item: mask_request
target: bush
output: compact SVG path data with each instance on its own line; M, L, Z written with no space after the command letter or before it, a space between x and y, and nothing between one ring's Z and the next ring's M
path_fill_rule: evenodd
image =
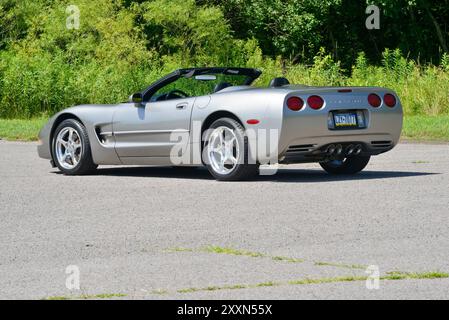
M130 94L145 87L163 74L181 67L218 65L251 66L261 65L262 55L255 40L234 40L221 11L215 7L197 7L194 0L156 0L130 5L117 0L80 0L76 2L81 14L80 30L67 30L65 8L70 2L59 0L47 7L45 0L38 1L40 8L34 16L30 16L30 8L20 1L8 0L8 6L4 6L2 16L9 17L13 16L26 17L26 23L18 23L8 29L9 38L2 36L2 43L8 43L7 48L0 52L0 117L32 117L45 113L52 114L71 105L91 103L114 103L126 100Z
M441 64L441 66L444 71L449 72L449 53L444 53L442 57Z
M195 0L159 0L143 1L101 0L77 0L81 15L80 30L67 30L66 25L66 8L70 1L60 0L38 0L31 2L19 0L0 0L0 118L27 118L54 113L69 106L90 103L115 103L126 100L130 94L145 87L164 74L181 67L202 66L221 66L258 67L264 72L255 85L266 86L272 78L284 75L293 83L320 86L341 86L348 85L389 87L398 92L407 114L449 114L449 54L443 55L440 66L421 65L404 57L399 50L384 50L382 64L378 66L371 65L364 54L360 54L351 69L344 70L334 58L322 48L316 54L311 65L298 64L284 57L271 58L264 55L256 38L237 39L219 7L198 5ZM293 17L302 16L304 23L316 28L317 19L310 21L290 5L286 7L292 23ZM281 31L274 44L279 50L291 42L295 30L285 38ZM266 5L255 13L259 15L269 9ZM311 43L307 50L314 50L318 43ZM261 23L256 31L265 32ZM276 8L281 8L281 2L276 0Z
M390 88L396 91L401 99L406 115L421 114L436 115L449 113L449 73L444 71L444 67L440 68L431 65L421 66L403 57L398 50L392 51L386 50L383 55L384 57L383 66L379 67L367 65L363 54L359 56L357 64L353 69L352 77L348 81L348 85L373 86L377 86Z

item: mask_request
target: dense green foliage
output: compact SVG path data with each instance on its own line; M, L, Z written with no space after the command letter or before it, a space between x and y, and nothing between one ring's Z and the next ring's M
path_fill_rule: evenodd
M390 88L396 91L399 95L403 104L406 115L418 114L427 115L449 114L449 70L446 61L440 67L429 65L424 67L411 60L403 58L399 50L391 51L387 49L383 54L381 65L377 66L369 65L364 54L359 54L350 76L345 76L345 72L341 69L340 64L333 61L330 55L321 54L316 57L313 66L307 67L300 65L294 65L287 69L286 76L295 83L301 83L318 85L353 86L377 86ZM444 61L449 60L449 55L445 55Z
M311 63L316 52L322 47L332 54L333 59L342 61L344 67L349 68L357 57L359 52L365 52L370 61L381 62L384 48L397 48L412 59L437 63L440 59L444 51L448 52L449 40L449 0L379 0L375 1L355 0L197 0L198 4L219 5L233 28L235 37L243 39L256 37L264 53L274 56L280 55L302 63ZM376 4L381 10L380 30L367 31L365 24L367 18L366 9L368 4Z
M447 50L449 11L448 1L403 0L379 1L382 10L381 30L368 31L365 27L365 1L329 0L157 0L142 1L122 0L75 0L80 10L80 28L69 30L66 26L66 7L75 2L64 0L0 0L0 118L24 118L53 113L68 106L85 103L113 103L125 100L132 93L143 88L162 75L180 67L223 65L261 68L265 73L256 85L266 85L271 78L284 74L294 83L314 85L374 85L391 87L401 95L407 114L449 114L449 55L442 53Z

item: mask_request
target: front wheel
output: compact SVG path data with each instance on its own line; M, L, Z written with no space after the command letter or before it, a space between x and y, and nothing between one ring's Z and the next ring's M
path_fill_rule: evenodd
M335 160L327 162L321 162L320 164L323 169L327 172L331 174L355 174L360 172L366 167L370 160L370 156L355 156L353 157L346 158L342 160Z
M203 161L206 165L209 171L217 180L226 181L246 180L254 176L258 173L259 167L257 163L251 163L249 155L249 150L248 141L243 126L236 120L229 118L222 118L212 123L207 132L203 150Z
M80 175L90 173L96 169L97 165L93 162L88 135L86 129L79 121L72 119L68 119L59 124L55 131L52 143L52 150L54 162L60 170L62 172L67 175Z

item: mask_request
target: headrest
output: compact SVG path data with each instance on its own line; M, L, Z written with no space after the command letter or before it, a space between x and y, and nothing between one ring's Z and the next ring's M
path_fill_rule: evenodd
M282 77L279 77L272 79L269 84L269 87L281 87L285 85L289 85L290 83L287 78Z
M232 85L232 84L225 82L221 82L216 85L214 89L214 93L216 93L228 87L231 87Z

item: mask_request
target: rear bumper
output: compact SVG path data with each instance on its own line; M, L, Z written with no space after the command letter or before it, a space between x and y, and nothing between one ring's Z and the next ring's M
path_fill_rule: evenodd
M348 137L344 137L347 139L336 140L323 137L322 143L318 144L292 145L279 157L281 163L292 163L315 162L320 162L330 158L332 156L342 156L340 157L355 155L354 150L358 150L357 155L366 156L373 156L381 154L391 150L395 145L392 140L371 140L380 138L391 139L387 136L371 136L363 137L357 136L352 139ZM336 153L330 154L328 150L340 148L340 153Z
M387 109L374 110L359 108L364 110L367 115L367 128L354 130L333 130L329 129L327 120L330 111L339 109L337 108L315 112L310 110L306 113L289 113L285 114L279 142L279 158L281 163L314 162L321 161L326 158L326 149L329 145L334 144L341 145L344 149L351 145L361 145L363 150L360 154L372 156L380 154L388 151L394 148L399 141L402 129L403 118L402 109L400 104L393 109Z

